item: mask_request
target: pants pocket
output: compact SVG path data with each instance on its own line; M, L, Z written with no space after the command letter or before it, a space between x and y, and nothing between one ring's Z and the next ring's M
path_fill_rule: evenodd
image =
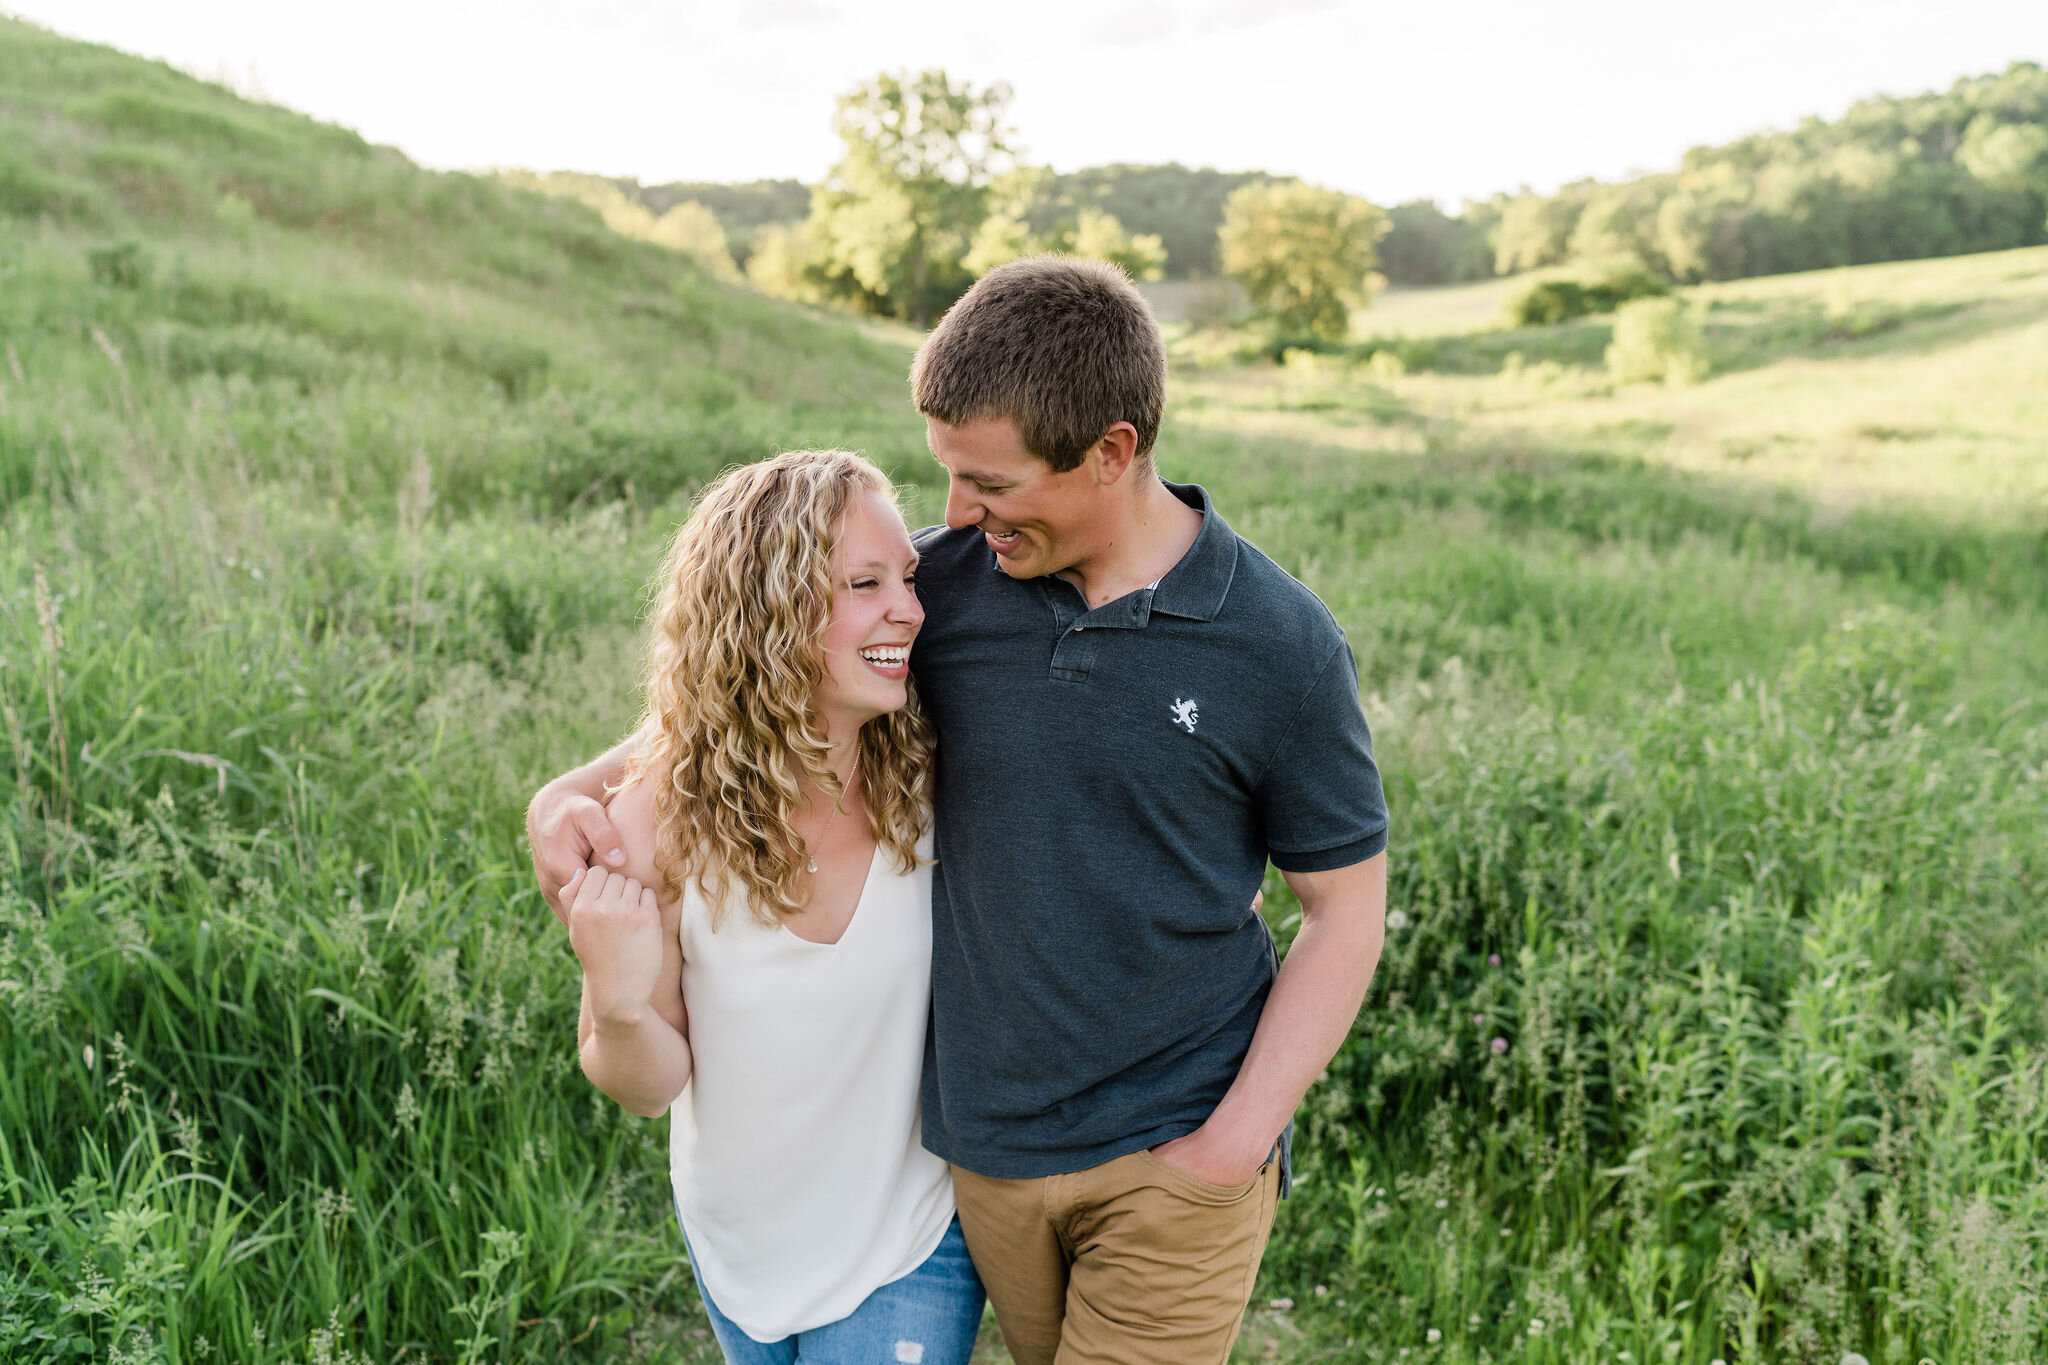
M1173 1188L1202 1203L1220 1206L1240 1201L1250 1195L1257 1187L1267 1168L1265 1163L1249 1180L1233 1186L1216 1185L1181 1169L1158 1157L1149 1150L1141 1150L1134 1154L1164 1185Z

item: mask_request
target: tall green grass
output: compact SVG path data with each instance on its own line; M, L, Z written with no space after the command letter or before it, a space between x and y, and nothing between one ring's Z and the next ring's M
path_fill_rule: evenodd
M634 709L642 586L691 490L725 463L800 444L852 444L891 464L927 506L935 478L903 394L902 348L709 282L669 254L606 238L564 206L410 168L391 154L145 64L1 23L0 373L0 1360L549 1361L712 1357L668 1211L662 1127L622 1115L575 1074L575 963L527 875L518 812L536 782L617 736ZM1297 413L1317 438L1249 434L1238 413L1189 403L1160 446L1167 475L1204 481L1234 524L1325 597L1352 637L1395 813L1389 951L1357 1030L1302 1109L1298 1192L1283 1208L1241 1355L1384 1361L2006 1361L2048 1354L2043 890L2048 881L2048 658L2037 525L1873 509L1824 517L1801 495L1441 421L1358 427L1342 405ZM1284 940L1298 909L1275 878L1268 913Z

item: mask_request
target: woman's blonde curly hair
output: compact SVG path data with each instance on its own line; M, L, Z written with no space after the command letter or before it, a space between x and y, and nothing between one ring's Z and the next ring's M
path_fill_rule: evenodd
M830 564L848 506L862 489L894 497L889 479L870 462L848 451L794 451L724 473L705 490L668 551L650 640L641 742L626 779L652 780L657 829L656 860L667 898L678 899L693 880L717 927L733 891L768 925L804 909L796 894L809 854L792 824L806 776L842 802L845 793L827 765L826 737L810 703L825 675L821 651L834 589ZM906 875L918 865L915 847L931 822L926 786L934 740L912 684L906 707L871 719L859 732L858 765L877 839Z

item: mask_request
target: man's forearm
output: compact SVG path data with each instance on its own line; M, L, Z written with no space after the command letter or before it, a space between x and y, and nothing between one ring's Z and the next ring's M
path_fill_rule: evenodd
M1205 1126L1226 1149L1245 1153L1266 1151L1277 1140L1308 1090L1349 1035L1376 967L1384 938L1381 914L1325 914L1304 921L1288 952L1266 1002L1246 1056L1233 1083Z
M567 790L603 803L608 788L617 786L624 776L627 764L639 747L640 737L636 732L592 760L557 777L548 783L535 798L536 804L545 794Z

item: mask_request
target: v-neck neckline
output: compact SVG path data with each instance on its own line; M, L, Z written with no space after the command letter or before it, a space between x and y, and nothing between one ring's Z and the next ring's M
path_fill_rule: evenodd
M867 870L853 909L836 938L828 941L812 939L794 932L785 920L778 921L778 931L799 942L815 948L834 948L843 943L860 917L874 880L875 863L879 860L882 850L880 840L876 839Z

